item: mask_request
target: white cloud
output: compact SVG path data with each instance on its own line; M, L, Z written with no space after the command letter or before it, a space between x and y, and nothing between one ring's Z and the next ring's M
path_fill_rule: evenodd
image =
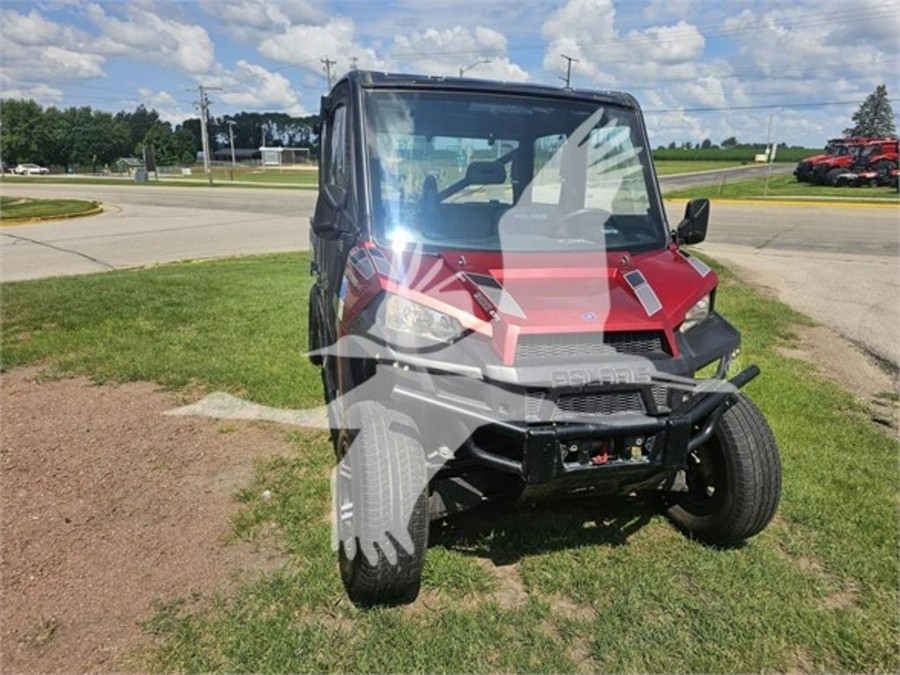
M207 32L202 26L165 17L165 10L149 2L142 5L131 4L125 7L123 19L109 14L98 3L87 6L87 16L102 32L95 42L95 48L102 54L122 56L142 61L151 61L178 68L190 74L204 73L212 68L214 63L214 45Z
M442 30L429 28L421 32L416 31L408 35L397 35L388 51L391 60L396 67L433 75L458 76L460 68L467 68L480 60L489 60L489 63L480 63L466 72L466 76L515 81L529 80L529 74L520 66L511 62L507 54L507 40L503 34L479 25L474 31L458 26Z
M52 21L37 11L32 9L27 15L10 10L0 10L0 27L3 88L8 91L37 91L45 98L59 89L47 86L47 83L62 83L75 79L103 77L105 58L90 51L91 37L84 33Z
M641 10L641 14L645 20L654 21L669 20L673 18L679 18L696 13L699 0L651 0L649 4Z
M41 104L46 105L50 105L58 103L64 99L64 93L61 89L43 84L30 84L7 81L0 77L0 99L32 99Z
M543 33L547 43L543 66L549 71L561 72L564 65L560 53L578 59L575 73L589 78L599 86L618 86L620 82L646 81L674 76L680 78L689 77L697 72L695 63L704 53L705 39L695 25L682 21L669 25L653 26L621 33L616 24L616 8L613 0L571 0L550 15L543 24Z
M320 59L327 57L337 61L336 73L345 72L351 65L351 59L355 57L359 68L376 69L384 69L384 61L378 57L374 50L363 46L355 41L355 27L353 22L346 18L335 18L322 25L307 24L293 25L282 33L267 38L260 43L258 49L260 54L274 60L295 65L311 71L320 71L322 66Z
M288 79L281 74L272 72L260 66L241 60L237 64L233 73L226 77L231 83L227 91L220 92L219 97L223 103L246 110L275 110L297 116L304 116L309 114L300 103L299 96L293 89Z
M192 104L178 100L166 90L155 90L143 87L137 90L139 99L126 102L130 108L135 108L139 105L155 110L162 121L168 122L174 126L180 124L189 118L198 116Z
M203 9L230 30L241 36L253 35L261 38L267 31L288 29L294 24L316 24L327 18L327 14L319 3L305 0L199 0Z

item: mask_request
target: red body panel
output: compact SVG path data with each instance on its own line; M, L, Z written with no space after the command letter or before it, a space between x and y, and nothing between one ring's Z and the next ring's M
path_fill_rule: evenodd
M679 356L673 333L695 303L715 288L717 280L713 271L703 276L673 247L632 256L623 252L572 252L510 253L471 251L446 251L438 255L406 251L381 250L392 266L389 274L377 273L365 282L348 266L348 275L354 275L347 287L342 325L345 330L359 313L383 291L401 295L456 318L464 327L475 331L492 340L498 356L504 364L512 364L519 333L561 333L635 331L664 331L673 355ZM660 302L661 308L650 315L623 276L635 270L640 271ZM492 278L514 302L512 311L501 309L476 282L479 276Z

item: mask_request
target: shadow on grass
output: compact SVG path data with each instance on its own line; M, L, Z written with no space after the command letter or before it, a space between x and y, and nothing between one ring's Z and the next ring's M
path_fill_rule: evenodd
M515 564L525 556L590 546L620 547L627 544L629 538L649 523L654 516L660 513L659 501L655 496L619 498L602 497L559 499L547 502L529 503L517 506L488 505L432 523L429 546L441 546L468 555L489 559L497 566Z

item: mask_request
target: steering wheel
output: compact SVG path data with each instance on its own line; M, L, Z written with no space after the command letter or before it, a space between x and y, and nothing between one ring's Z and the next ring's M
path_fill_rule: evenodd
M582 208L569 213L561 218L556 224L553 231L553 236L568 239L586 239L592 241L602 241L597 235L603 235L606 224L613 219L613 215L604 209L596 208Z

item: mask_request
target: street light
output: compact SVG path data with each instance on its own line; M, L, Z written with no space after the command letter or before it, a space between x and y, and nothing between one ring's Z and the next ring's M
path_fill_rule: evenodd
M459 77L462 78L466 72L472 69L481 64L487 64L492 62L488 59L483 59L476 61L463 69L462 66L459 70Z

